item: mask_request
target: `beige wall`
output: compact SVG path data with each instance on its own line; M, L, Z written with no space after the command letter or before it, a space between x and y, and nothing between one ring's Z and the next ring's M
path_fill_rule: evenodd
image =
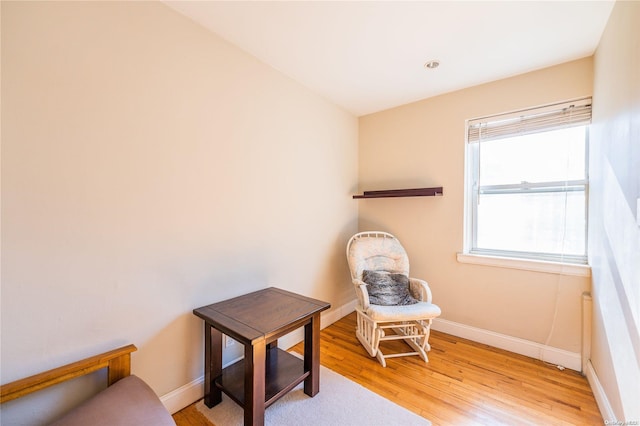
M576 353L581 351L581 293L590 289L589 278L458 263L455 255L463 249L465 119L509 111L589 95L592 91L592 58L586 58L553 67L443 95L360 118L359 169L359 190L444 186L444 197L360 200L359 230L378 229L391 232L399 238L409 253L412 275L426 279L433 290L434 300L442 309L444 319Z
M137 344L132 367L161 396L202 375L202 323L190 313L193 308L272 284L327 300L337 308L353 298L343 253L345 241L355 230L360 207L359 229L381 229L396 233L411 254L412 275L428 279L445 319L574 352L580 352L580 294L590 288L590 279L458 263L455 258L463 245L464 119L592 94L593 61L589 58L436 97L356 119L162 5L154 3L17 3L1 2L2 34L2 336L2 383L126 343ZM640 197L638 49L640 4L618 1L595 57L594 122L592 133L590 261L594 269L594 324L592 360L617 419L637 419L639 283L635 198ZM2 424L42 424L79 398L76 394L46 394L2 405ZM350 200L359 178L359 190L430 186L444 186L444 198ZM100 387L101 377L89 377L81 389Z
M612 417L604 420L640 421L640 226L636 221L640 214L637 202L640 197L640 2L617 1L595 55L594 96L594 109L591 139L590 248L589 259L593 269L593 328L591 362L608 400Z
M145 379L160 396L176 389L202 375L202 322L190 313L197 307L271 285L330 301L335 309L354 298L343 252L348 237L357 230L357 204L350 197L357 184L357 119L158 2L8 2L2 1L2 383L128 343L135 343L140 350L133 355L133 372ZM2 424L42 424L70 404L71 395L59 392L50 398L52 413L32 399L2 406Z

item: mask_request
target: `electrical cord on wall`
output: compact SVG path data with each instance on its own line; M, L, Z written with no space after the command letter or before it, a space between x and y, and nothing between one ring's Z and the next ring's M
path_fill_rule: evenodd
M544 355L544 350L548 347L555 330L559 307L560 285L562 276L562 271L557 274L556 283L556 291L554 305L554 311L550 328L543 347L540 350L539 357L545 364L552 365L562 371L566 367L546 361ZM564 263L565 248L567 224L568 192L564 191L564 217L563 222L561 243L560 260L560 264ZM568 173L570 165L570 156L568 151L566 154L566 163L565 188L568 184L569 178ZM571 122L572 106L569 109L569 122Z
M544 356L545 348L548 347L552 336L555 330L556 322L558 314L559 307L560 285L561 274L558 274L556 282L556 290L554 306L554 311L550 328L546 339L544 345L540 350L539 357L545 364L552 365L560 370L564 370L566 368L564 366L553 363L546 360Z
M539 357L545 364L552 365L561 370L565 370L564 366L549 362L545 360L544 353L545 349L548 347L555 330L558 313L559 309L560 283L562 276L562 272L557 274L556 283L556 291L554 301L554 309L551 326L548 333L543 346L540 350ZM564 263L564 249L566 233L567 217L567 212L568 196L566 191L564 197L564 215L561 252L560 262Z

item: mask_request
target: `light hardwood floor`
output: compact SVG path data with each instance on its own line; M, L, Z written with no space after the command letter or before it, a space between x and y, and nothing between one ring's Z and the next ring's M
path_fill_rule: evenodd
M388 359L385 369L362 348L355 336L355 312L321 331L321 364L414 412L430 420L434 426L445 425L604 425L594 398L586 379L577 372L567 369L563 371L537 360L439 332L433 331L430 340L431 348L427 365L416 356ZM192 405L173 415L178 426L211 425ZM390 353L403 342L385 342ZM291 349L302 354L302 343Z

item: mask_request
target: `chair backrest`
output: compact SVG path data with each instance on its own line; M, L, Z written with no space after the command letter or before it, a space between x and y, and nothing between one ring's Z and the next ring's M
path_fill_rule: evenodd
M369 231L355 234L349 241L346 249L346 253L352 278L362 279L363 270L384 271L409 275L409 260L405 250L396 237L389 233L378 231Z

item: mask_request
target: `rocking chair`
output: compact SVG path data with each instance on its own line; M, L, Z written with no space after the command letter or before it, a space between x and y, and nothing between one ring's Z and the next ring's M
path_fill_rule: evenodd
M426 281L409 277L409 261L406 252L398 240L391 233L373 231L356 233L347 244L346 253L357 298L357 319L356 336L371 357L375 357L386 368L386 358L417 355L428 363L427 353L430 349L428 342L432 320L441 314L440 308L432 303L432 293ZM403 340L413 350L409 352L383 354L380 348L380 342L390 340Z

